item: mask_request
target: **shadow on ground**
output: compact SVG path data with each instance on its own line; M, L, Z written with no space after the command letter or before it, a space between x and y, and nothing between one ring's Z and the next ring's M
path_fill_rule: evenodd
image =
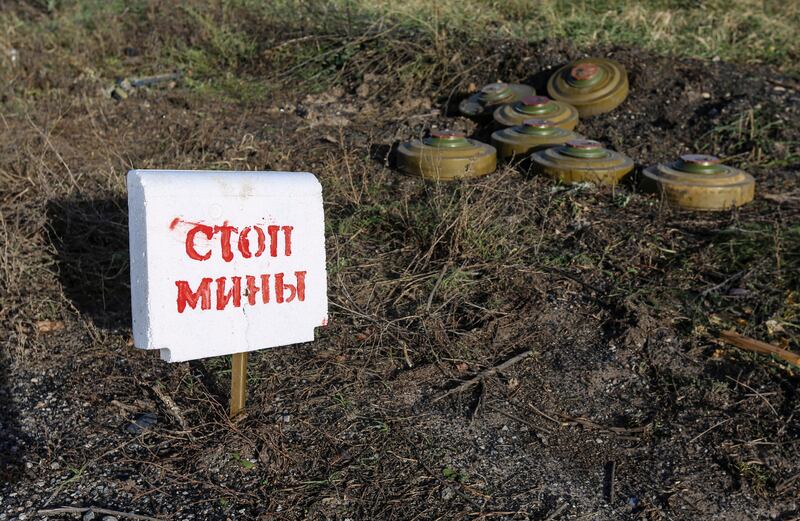
M5 484L16 481L20 474L23 467L21 444L21 433L18 421L18 411L14 403L10 382L10 360L0 351L0 487Z
M122 196L113 198L85 200L77 199L55 199L48 204L47 213L51 241L57 253L59 278L65 295L81 313L91 318L97 326L106 328L129 327L131 314L127 211L127 202Z

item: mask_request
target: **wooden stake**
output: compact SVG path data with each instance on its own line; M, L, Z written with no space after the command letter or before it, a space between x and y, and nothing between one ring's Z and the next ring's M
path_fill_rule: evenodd
M722 340L739 348L766 355L774 356L797 367L800 367L800 355L796 353L780 348L776 346L741 335L732 331L723 331L720 336Z
M247 366L249 353L237 353L232 355L231 389L230 406L230 417L233 418L244 410L245 406L247 391Z

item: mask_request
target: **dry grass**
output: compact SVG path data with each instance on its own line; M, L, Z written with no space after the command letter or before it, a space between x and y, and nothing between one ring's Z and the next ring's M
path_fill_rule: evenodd
M797 187L797 104L745 67L674 60L627 47L639 45L682 55L713 57L792 68L797 7L783 7L779 17L753 3L638 3L541 2L533 14L526 2L441 1L436 4L360 2L60 2L16 4L0 13L0 114L0 450L27 436L0 491L11 514L59 504L96 504L170 519L277 518L545 518L557 512L611 519L694 519L774 512L794 517L792 477L797 475L797 374L786 365L719 346L715 333L728 328L794 349L800 346L800 271ZM325 196L332 321L314 344L254 353L249 417L233 425L225 416L229 370L226 358L168 365L129 346L124 172L130 167L310 170L321 178ZM474 131L472 122L443 115L439 108L468 84L499 76L521 80L578 52L608 52L609 44L636 75L630 101L615 114L582 122L581 131L616 145L643 164L699 146L748 168L759 180L759 200L735 212L707 215L673 212L627 183L615 191L560 186L510 166L475 182L437 185L398 175L381 161L393 143L448 124ZM145 89L118 103L106 94L115 78L160 72L182 67L188 78L175 89ZM603 502L604 469L611 460L619 470L616 503ZM158 424L136 437L122 427L143 412L156 412ZM491 373L471 390L433 402L465 379ZM534 355L498 374L483 371L529 349ZM180 419L152 387L160 385L181 412ZM542 38L567 36L576 42L528 43ZM722 29L698 34L715 15ZM19 50L19 63L8 62L10 48ZM656 77L642 75L643 60Z

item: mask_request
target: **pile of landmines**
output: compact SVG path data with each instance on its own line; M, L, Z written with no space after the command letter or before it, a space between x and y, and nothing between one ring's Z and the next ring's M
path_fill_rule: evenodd
M491 145L450 130L432 131L427 138L400 144L397 150L397 165L402 171L428 179L442 181L482 176L496 171L498 159L513 162L534 173L545 175L567 184L587 182L602 185L614 185L634 170L634 161L628 157L574 132L580 119L612 111L626 99L629 88L627 74L623 66L615 61L597 58L586 58L567 64L552 75L547 84L548 97L537 95L532 87L520 84L494 83L487 85L460 103L459 108L462 115L498 128L491 136ZM719 159L710 155L688 154L671 163L651 166L642 170L641 185L645 190L661 194L669 203L685 208L700 210L722 210L740 206L753 199L755 181L749 174L721 163Z

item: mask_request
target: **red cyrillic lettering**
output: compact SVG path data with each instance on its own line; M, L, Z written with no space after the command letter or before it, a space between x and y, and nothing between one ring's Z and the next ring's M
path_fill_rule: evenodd
M294 226L283 226L282 229L284 233L285 247L285 256L291 256L291 245L292 247L291 238L291 234Z
M221 233L220 239L221 243L222 257L224 261L229 262L233 259L233 256L231 248L231 234L238 231L235 227L228 225L226 220L222 226L214 226L214 233Z
M257 241L258 246L256 251L254 255L258 257L262 255L266 248L266 236L263 229L259 226L255 225L254 228L256 232L257 236Z
M233 276L231 279L233 283L231 290L227 292L225 291L226 277L221 277L216 279L216 310L224 310L230 300L232 299L234 307L241 307L241 277Z
M269 275L261 275L261 287L256 285L256 277L249 275L246 276L246 293L248 298L248 302L251 306L256 304L256 294L260 291L262 294L262 303L269 303Z
M266 304L270 302L269 288L269 284L270 274L261 274L262 296L262 302Z
M203 233L209 240L213 237L214 230L211 226L196 224L187 234L185 244L186 254L192 259L202 261L207 260L211 255L211 249L205 255L200 255L196 250L194 244L195 237L197 233Z
M238 249L244 258L250 258L252 255L250 251L250 245L248 237L247 237L252 228L248 226L248 227L243 228L239 235L238 243L237 245Z
M278 239L277 235L280 227L276 225L269 225L267 229L270 239L270 256L277 257L277 245Z
M297 295L298 301L304 301L305 297L305 279L306 271L296 271L295 275L297 279Z
M291 302L296 298L300 301L304 301L305 295L305 279L306 271L299 271L294 273L297 281L295 285L284 283L284 274L282 273L275 274L276 303ZM287 298L284 294L287 289L290 295Z
M211 278L203 278L198 287L197 291L193 292L190 287L188 281L176 281L175 283L178 289L177 300L177 308L179 313L183 313L187 305L195 310L199 299L201 302L201 309L206 310L211 308L210 284L212 280Z

